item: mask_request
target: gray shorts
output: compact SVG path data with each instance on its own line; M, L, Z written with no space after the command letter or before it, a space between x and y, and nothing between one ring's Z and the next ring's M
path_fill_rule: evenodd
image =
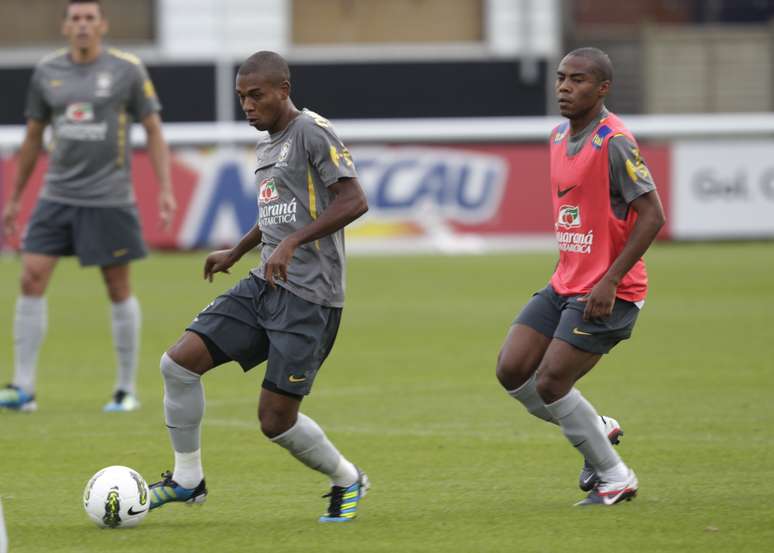
M550 338L558 338L584 351L603 354L607 353L619 342L631 336L640 309L633 303L616 298L611 317L604 319L585 322L582 317L586 304L578 300L579 296L561 296L556 293L550 283L545 289L537 291L513 322L526 325Z
M77 255L82 266L107 266L124 264L148 255L143 239L136 206L102 207L92 207L69 205L40 198L28 223L22 242L22 251L26 253L35 253L56 256L68 256Z
M268 359L264 383L265 388L300 396L309 394L318 370L332 349L338 330L342 312L341 308L327 307L309 302L280 287L272 288L263 280L251 274L225 293L219 296L197 315L187 329L207 337L229 358L239 363L245 372Z

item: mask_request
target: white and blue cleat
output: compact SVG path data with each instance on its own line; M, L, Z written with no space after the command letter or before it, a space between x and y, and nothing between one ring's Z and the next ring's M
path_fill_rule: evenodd
M358 479L355 483L348 487L332 486L330 492L322 497L327 498L331 498L327 512L320 517L319 521L324 523L335 522L349 522L356 518L359 503L366 495L370 485L367 475L358 469Z
M0 389L0 409L4 409L25 412L33 412L37 410L37 404L35 400L35 395L31 394L12 384L8 384L5 388Z
M103 411L106 412L128 412L136 410L140 408L141 404L133 394L120 390L119 390L114 393L113 400L104 406Z
M149 486L150 496L150 511L171 502L181 502L189 506L196 504L201 504L205 502L207 495L207 490L204 478L195 488L184 488L172 479L172 472L168 471L161 475L163 479Z

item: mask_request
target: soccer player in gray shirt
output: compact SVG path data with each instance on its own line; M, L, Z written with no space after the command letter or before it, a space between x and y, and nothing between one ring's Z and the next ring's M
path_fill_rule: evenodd
M257 224L231 249L213 252L205 260L204 277L211 281L215 273L226 272L246 253L261 244L261 265L199 313L176 344L161 356L161 370L165 384L164 409L175 457L174 471L163 473L163 480L150 485L151 510L170 502L202 503L207 494L201 461L200 428L205 409L201 375L226 362L234 360L246 371L268 360L259 400L258 415L263 433L305 465L328 476L331 481L328 510L320 517L320 522L346 522L355 518L359 502L368 489L368 477L341 454L315 421L298 411L304 395L309 394L317 372L332 348L338 330L344 298L344 227L365 213L368 206L350 155L328 120L306 109L299 111L290 99L290 73L285 59L273 52L261 51L248 58L239 69L235 87L249 124L270 134L258 147L256 177L259 212Z
M149 155L160 186L159 204L161 220L168 227L177 206L171 188L168 149L161 132L160 106L151 82L140 60L131 54L102 46L102 38L108 27L99 0L69 0L61 29L70 46L43 59L36 67L29 87L26 111L27 123L11 197L2 214L6 235L14 235L21 197L42 148L44 128L51 124L53 138L44 186L23 238L21 290L14 319L15 369L12 383L0 391L0 408L35 411L36 360L47 326L46 288L60 256L77 255L82 266L99 265L112 305L112 330L118 361L117 380L112 400L105 406L105 411L130 411L140 407L134 391L139 343L140 311L137 299L131 294L129 261L146 256L131 182L129 130L133 121L140 121L146 131Z

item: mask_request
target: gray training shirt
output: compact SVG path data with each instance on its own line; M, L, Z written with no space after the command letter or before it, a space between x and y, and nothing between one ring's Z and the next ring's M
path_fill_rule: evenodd
M59 51L43 59L36 67L29 86L25 114L27 118L50 123L53 131L49 165L41 198L73 205L104 207L134 204L134 195L130 177L131 149L129 134L132 123L160 110L160 105L147 72L138 58L130 54L112 48L103 51L93 63L81 64L72 62L66 49Z
M626 136L621 135L612 137L608 143L611 208L615 216L621 219L625 219L628 211L628 205L638 197L653 190L656 188L649 171L638 172L638 178L636 182L629 177L626 167L626 161L630 160L636 167L641 162L644 166L644 161L640 159L638 146L630 141ZM608 110L604 107L598 116L585 128L580 132L574 135L570 135L567 140L567 155L572 156L579 152L601 120L609 114Z
M310 224L327 208L334 195L327 189L341 178L358 177L348 150L336 134L330 122L314 112L304 109L282 132L269 136L267 140L258 144L256 179L258 190L259 223L262 234L262 264L251 272L264 279L263 266L275 248L285 237ZM277 283L296 295L310 302L331 307L342 307L344 302L345 274L344 230L340 229L331 235L298 247L288 268L288 281Z

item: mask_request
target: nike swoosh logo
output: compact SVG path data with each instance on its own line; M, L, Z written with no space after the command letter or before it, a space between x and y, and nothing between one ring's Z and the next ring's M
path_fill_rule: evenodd
M590 336L593 334L591 333L585 332L580 330L576 327L574 327L572 331L572 333L576 335L586 336Z
M573 185L563 190L558 188L557 192L557 196L560 198L562 197L572 190L577 187L577 185Z
M290 383L297 383L302 382L306 380L306 377L298 377L294 375L290 375L288 379Z
M147 511L147 509L142 510L138 511L134 511L133 508L134 507L130 507L127 513L128 515L133 516L141 514Z

